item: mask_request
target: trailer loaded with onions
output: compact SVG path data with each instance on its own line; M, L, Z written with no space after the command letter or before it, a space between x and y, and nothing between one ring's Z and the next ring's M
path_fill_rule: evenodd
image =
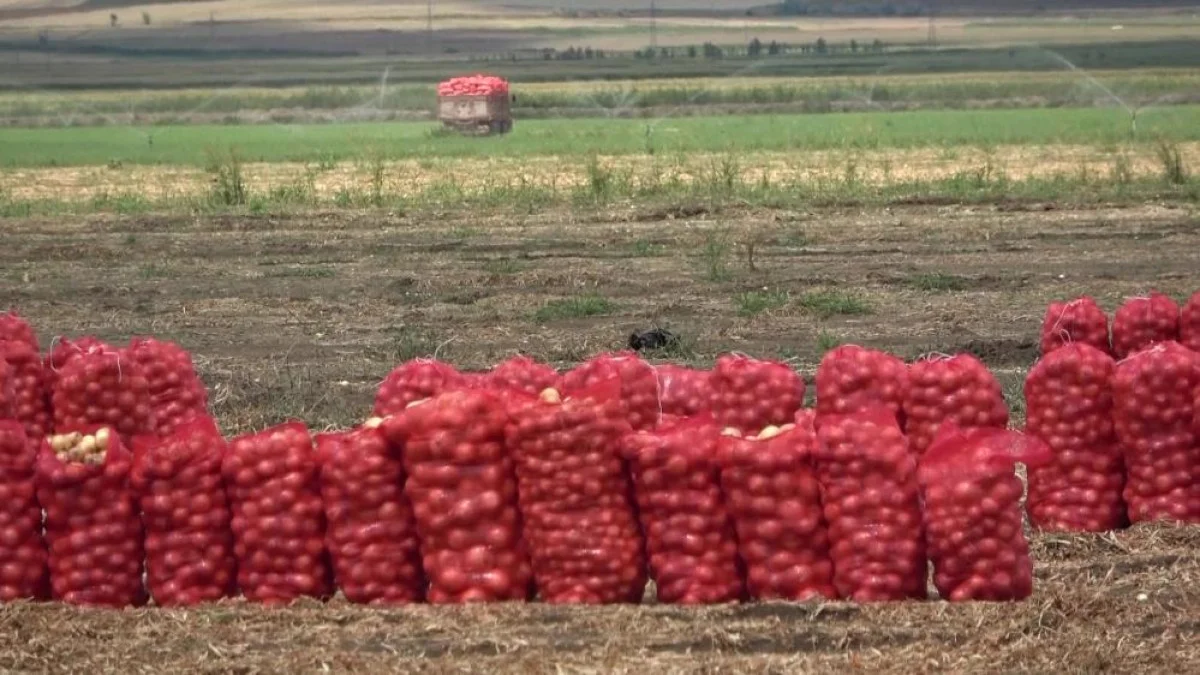
M505 134L511 131L513 127L511 108L512 103L508 81L500 77L487 75L472 75L452 78L439 83L437 90L437 118L447 128L469 135Z

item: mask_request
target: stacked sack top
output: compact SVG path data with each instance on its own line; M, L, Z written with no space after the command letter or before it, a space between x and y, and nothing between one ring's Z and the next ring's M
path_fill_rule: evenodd
M437 95L442 96L492 96L507 95L509 91L509 82L501 77L479 74L472 75L456 77L440 82L437 87Z

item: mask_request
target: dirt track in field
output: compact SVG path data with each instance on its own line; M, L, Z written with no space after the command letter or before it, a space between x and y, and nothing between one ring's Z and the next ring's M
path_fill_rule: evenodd
M316 426L347 424L367 414L375 384L397 360L435 352L466 368L481 368L518 350L565 365L600 350L621 347L631 330L661 323L685 336L680 358L704 363L725 349L787 359L810 376L824 347L843 337L905 355L972 350L999 372L1019 420L1021 375L1036 356L1035 335L1048 300L1088 291L1107 307L1153 286L1180 296L1200 286L1195 269L1200 230L1194 208L1169 204L1073 209L1051 205L728 211L642 206L519 217L459 213L409 215L342 212L270 217L165 215L151 217L0 220L0 305L16 304L43 335L92 333L115 341L140 332L176 339L194 351L228 433L298 415ZM703 609L506 607L366 610L339 603L270 612L235 603L191 611L82 612L53 605L0 606L0 670L90 672L285 672L397 670L408 672L792 672L812 668L884 671L1186 672L1200 670L1200 530L1140 528L1114 536L1036 537L1038 588L1031 601L1010 605L911 604L885 607L762 605ZM611 313L581 318L543 309L547 302L572 298L607 299ZM838 297L833 308L867 310L867 314L815 314L812 299Z

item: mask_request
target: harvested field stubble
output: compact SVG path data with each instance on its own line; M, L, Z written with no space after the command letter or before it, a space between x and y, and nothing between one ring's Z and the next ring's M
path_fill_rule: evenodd
M573 156L457 158L431 160L359 161L291 163L248 163L241 166L244 183L251 193L278 202L337 203L348 195L369 194L378 174L384 198L432 200L475 197L502 192L536 192L552 199L597 192L597 180L605 178L609 196L629 196L691 190L701 194L721 186L731 190L803 188L816 191L909 185L923 181L960 181L965 189L983 189L1011 181L1060 180L1083 186L1158 178L1163 168L1155 146L1133 144L1114 150L1097 146L1055 144L940 148L815 151L796 153L770 152L600 156L589 162ZM106 167L66 167L9 169L0 173L0 192L14 200L101 204L124 197L137 197L149 204L206 197L212 188L213 174L199 167L130 165ZM1177 144L1184 166L1200 166L1200 141Z

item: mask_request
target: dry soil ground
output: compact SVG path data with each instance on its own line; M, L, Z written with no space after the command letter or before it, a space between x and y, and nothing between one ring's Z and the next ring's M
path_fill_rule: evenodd
M1194 207L1177 204L1081 207L1027 204L787 210L723 210L635 205L523 215L455 211L399 214L344 211L271 216L108 216L7 220L0 255L0 297L29 315L45 337L94 333L111 340L148 332L180 341L195 352L229 431L295 414L319 423L347 423L365 414L375 385L398 360L434 351L465 368L482 368L519 350L564 365L601 350L622 347L630 331L660 323L685 337L682 357L704 362L725 349L792 360L808 374L834 339L855 341L911 357L934 351L975 350L1015 386L1036 355L1036 333L1047 301L1086 291L1109 307L1153 287L1182 297L1200 287L1194 271L1200 236Z
M1018 420L1020 379L1036 355L1035 336L1046 301L1088 291L1108 306L1154 286L1177 295L1193 292L1200 231L1194 207L1167 204L1134 206L898 206L876 209L720 211L637 206L528 215L313 213L288 216L153 216L0 221L0 305L16 304L44 335L94 333L111 340L148 332L180 341L195 352L225 430L235 432L296 415L318 426L347 424L366 415L375 383L399 360L432 351L465 367L480 368L518 350L563 364L624 344L628 331L661 322L686 337L680 357L704 363L724 349L787 358L810 376L823 348L841 337L906 355L974 350L1002 375ZM375 611L335 604L268 612L236 603L193 611L82 612L52 605L0 607L0 669L102 672L365 670L521 672L790 672L815 667L899 672L1008 670L1186 672L1200 670L1200 530L1140 528L1113 536L1036 537L1038 589L1031 601L1010 605L797 606L765 605L709 609L512 607Z

